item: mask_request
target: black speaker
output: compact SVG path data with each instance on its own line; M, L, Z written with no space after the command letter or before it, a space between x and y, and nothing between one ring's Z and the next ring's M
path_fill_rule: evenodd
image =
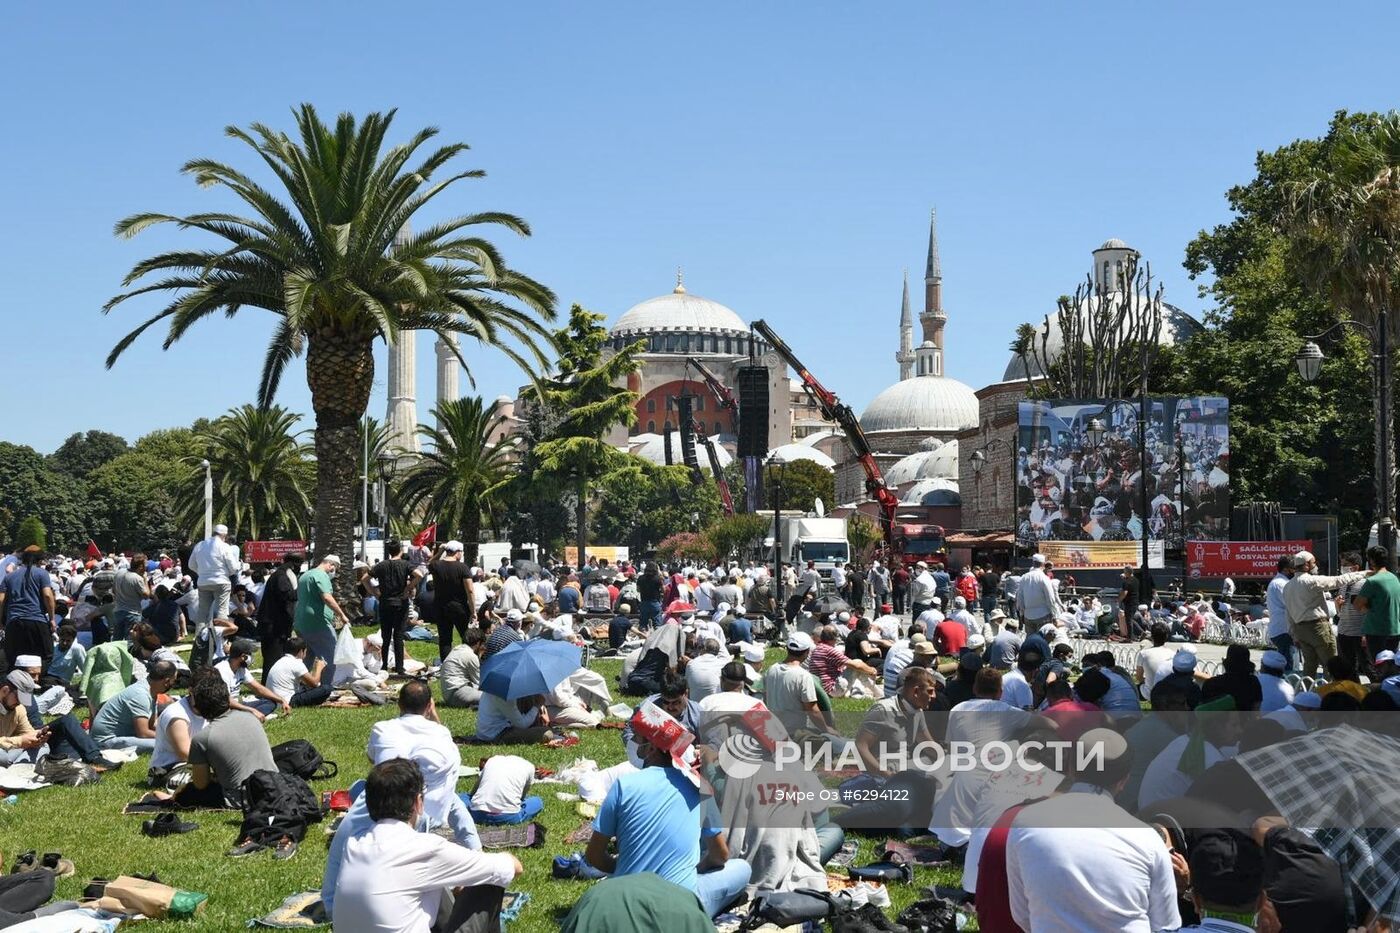
M760 366L744 366L737 371L739 414L739 426L737 444L738 457L766 457L768 450L767 438L768 434L769 386L769 374L767 368Z
M674 463L673 457L671 431L668 423L664 429L663 437L664 443L664 457L665 465L670 466Z
M676 396L676 403L682 450L682 459L684 464L692 470L693 474L698 474L700 469L696 449L695 425L693 418L693 396L687 395Z

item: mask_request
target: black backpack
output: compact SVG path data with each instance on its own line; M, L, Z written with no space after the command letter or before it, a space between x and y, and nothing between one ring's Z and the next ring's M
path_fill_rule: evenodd
M306 739L294 739L272 747L271 752L278 769L281 773L298 777L306 781L327 779L338 775L338 766L333 762L327 762L314 746Z
M300 843L310 823L321 822L322 814L318 800L306 781L299 777L275 771L259 770L246 779L242 787L243 803L243 818L239 833L239 842L249 840L273 847L285 836Z

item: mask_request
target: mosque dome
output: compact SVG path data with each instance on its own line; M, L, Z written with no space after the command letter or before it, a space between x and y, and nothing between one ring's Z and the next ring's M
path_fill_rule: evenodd
M834 460L826 454L812 446L799 443L791 443L774 448L770 453L769 457L779 463L791 463L797 460L810 460L829 470L834 470L836 465Z
M895 383L875 397L860 416L861 427L868 434L887 432L931 432L952 433L976 426L980 407L973 389L957 380L942 376L925 375L905 379Z
M929 479L958 480L958 444L956 440L940 443L935 440L935 447L924 449L908 455L895 462L884 474L887 484L896 487Z
M642 433L631 438L628 446L629 452L656 465L665 465L665 439L663 434ZM727 466L733 459L729 452L721 444L722 437L717 434L709 438L714 442L716 454L721 468ZM673 460L677 464L681 463L682 442L680 432L672 430L670 434ZM707 455L697 441L697 455L701 463L708 469Z
M956 506L961 504L959 485L956 479L938 478L930 478L919 481L901 496L901 505L933 506Z
M716 333L747 335L749 327L733 310L718 302L687 292L683 284L679 282L671 293L644 300L627 310L612 327L610 333L614 336L636 337L669 332Z

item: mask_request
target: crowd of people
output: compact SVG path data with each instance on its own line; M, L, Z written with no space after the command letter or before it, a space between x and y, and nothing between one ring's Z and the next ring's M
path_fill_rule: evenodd
M1271 796L1271 763L1313 743L1360 743L1359 761L1400 762L1393 721L1355 715L1399 710L1400 587L1375 548L1339 577L1319 576L1313 555L1299 553L1269 586L1266 628L1277 597L1290 627L1256 662L1247 646L1231 645L1219 672L1207 673L1195 652L1192 611L1162 605L1126 570L1117 611L1060 597L1054 570L1038 555L1020 575L933 561L892 569L843 567L825 581L810 567L783 567L783 588L760 563L469 565L459 540L426 549L389 541L382 561L352 564L360 606L341 605L334 592L341 559L290 554L275 567L249 568L221 525L211 537L178 554L66 560L30 547L0 560L6 678L0 684L0 762L73 762L102 771L147 754L150 795L137 803L156 815L191 808L252 809L279 764L263 723L339 694L398 707L366 736L369 776L350 785L323 876L320 903L338 931L461 931L494 917L525 869L514 855L482 851L481 827L527 823L543 811L531 747L576 743L578 733L622 717L614 759L578 775L579 797L597 807L582 853L555 866L559 877L597 878L564 921L565 930L709 929L713 919L770 893L828 888L827 872L852 833L890 841L931 834L920 860L962 867L962 890L936 894L975 915L983 931L1342 930L1394 920L1400 894L1371 885L1370 865L1337 849L1337 834L1353 830L1373 853L1400 852L1400 829L1310 823L1323 809ZM563 642L622 662L615 684L590 668L581 650L574 669L519 697L488 677L502 659ZM475 710L475 743L493 746L470 793L459 793L463 753L445 721L453 710ZM249 832L228 854L295 857L299 832ZM877 905L847 898L839 930L889 929ZM956 749L1004 747L1015 766L953 765ZM1086 639L1108 634L1144 644L1127 670L1112 650L1089 650ZM437 642L435 663L413 660L407 641ZM348 635L352 621L378 630L363 639ZM823 770L841 803L825 800ZM614 687L636 707L613 706ZM798 766L779 751L798 748ZM1056 742L1074 753L1048 756Z

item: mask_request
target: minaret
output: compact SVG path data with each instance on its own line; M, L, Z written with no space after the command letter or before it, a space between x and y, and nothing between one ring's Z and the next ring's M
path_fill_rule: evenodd
M942 306L942 278L936 226L936 209L931 214L925 281L925 308L920 317L924 341L931 342L936 350L933 361L933 370L930 375L943 376L944 330L947 318Z
M458 344L457 334L448 334L446 340L440 338L435 342L436 364L436 404L439 409L446 402L460 398L459 379L460 363L455 351ZM438 430L442 430L442 420L437 416L435 425Z
M899 330L899 349L896 355L896 361L898 362L901 382L912 377L915 358L913 343L913 334L914 328L909 295L908 271L906 268L904 275L901 316Z
M386 414L389 447L405 452L417 453L419 449L417 431L416 392L416 330L407 329L399 331L397 339L388 347L388 402ZM406 224L395 237L395 246L402 244L411 234Z

